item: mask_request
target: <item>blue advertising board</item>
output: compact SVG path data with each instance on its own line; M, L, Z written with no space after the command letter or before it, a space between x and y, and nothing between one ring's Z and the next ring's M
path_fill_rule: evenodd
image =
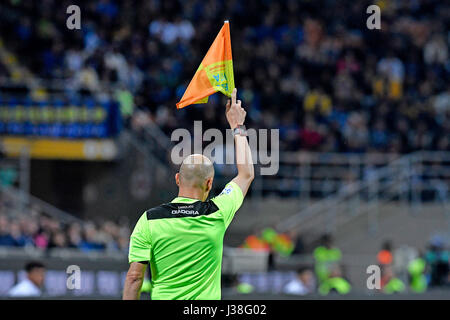
M117 103L112 101L104 102L97 102L93 100L88 100L71 104L60 101L40 101L12 99L6 100L0 100L0 135L30 136L35 137L69 138L73 139L96 138L110 138L115 136L120 132L121 124L121 120L120 111Z

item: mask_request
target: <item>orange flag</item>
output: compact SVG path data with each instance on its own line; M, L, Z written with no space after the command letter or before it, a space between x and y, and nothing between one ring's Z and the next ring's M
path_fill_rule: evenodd
M230 30L228 21L225 21L223 26L205 56L181 99L176 105L178 110L192 104L208 103L208 97L216 92L221 92L229 98L234 88L234 80L232 56Z

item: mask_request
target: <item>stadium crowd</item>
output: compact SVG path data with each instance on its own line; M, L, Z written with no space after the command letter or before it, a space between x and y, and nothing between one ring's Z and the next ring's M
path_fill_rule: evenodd
M96 223L89 221L66 223L61 219L55 218L48 215L40 208L36 206L32 206L22 210L27 213L20 214L20 208L17 207L17 203L10 201L7 197L0 195L0 247L29 248L45 250L58 249L77 249L83 252L101 251L104 252L120 252L127 253L130 231L128 223L116 223L112 221L99 221Z
M152 118L168 135L177 127L192 127L193 120L203 119L203 127L226 128L221 97L214 95L208 105L177 111L175 106L224 20L230 20L235 76L240 95L248 111L249 126L255 128L280 128L281 148L291 151L304 150L339 152L368 152L372 151L402 153L418 150L450 150L450 120L449 3L437 0L397 1L325 1L239 1L235 0L135 1L103 0L79 2L82 9L81 30L69 30L66 26L68 1L45 0L40 2L13 0L3 3L0 33L6 44L35 75L41 78L68 82L67 96L82 93L98 92L104 83L115 90L112 95L120 102L124 116L137 131ZM369 30L366 26L366 7L376 3L381 9L381 30Z

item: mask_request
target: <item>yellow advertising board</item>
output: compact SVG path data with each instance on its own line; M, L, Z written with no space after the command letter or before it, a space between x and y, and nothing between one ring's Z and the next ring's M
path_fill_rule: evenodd
M117 157L118 149L116 142L112 139L84 139L80 140L58 139L13 137L5 136L0 138L0 143L5 154L9 157L18 157L22 151L29 152L31 158L38 159L51 159L74 160L80 160L103 161L113 160Z

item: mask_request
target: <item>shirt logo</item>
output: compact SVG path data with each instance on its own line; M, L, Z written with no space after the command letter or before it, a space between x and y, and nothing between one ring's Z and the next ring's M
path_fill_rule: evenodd
M187 210L180 209L176 210L172 210L171 213L174 215L178 214L193 215L199 215L199 212L196 210Z
M220 194L220 195L225 194L230 194L232 192L233 188L231 186L227 186Z
M173 203L167 203L150 209L146 211L146 215L148 220L171 218L197 217L204 215L208 215L214 213L220 209L215 205L213 201L197 201L191 204Z

